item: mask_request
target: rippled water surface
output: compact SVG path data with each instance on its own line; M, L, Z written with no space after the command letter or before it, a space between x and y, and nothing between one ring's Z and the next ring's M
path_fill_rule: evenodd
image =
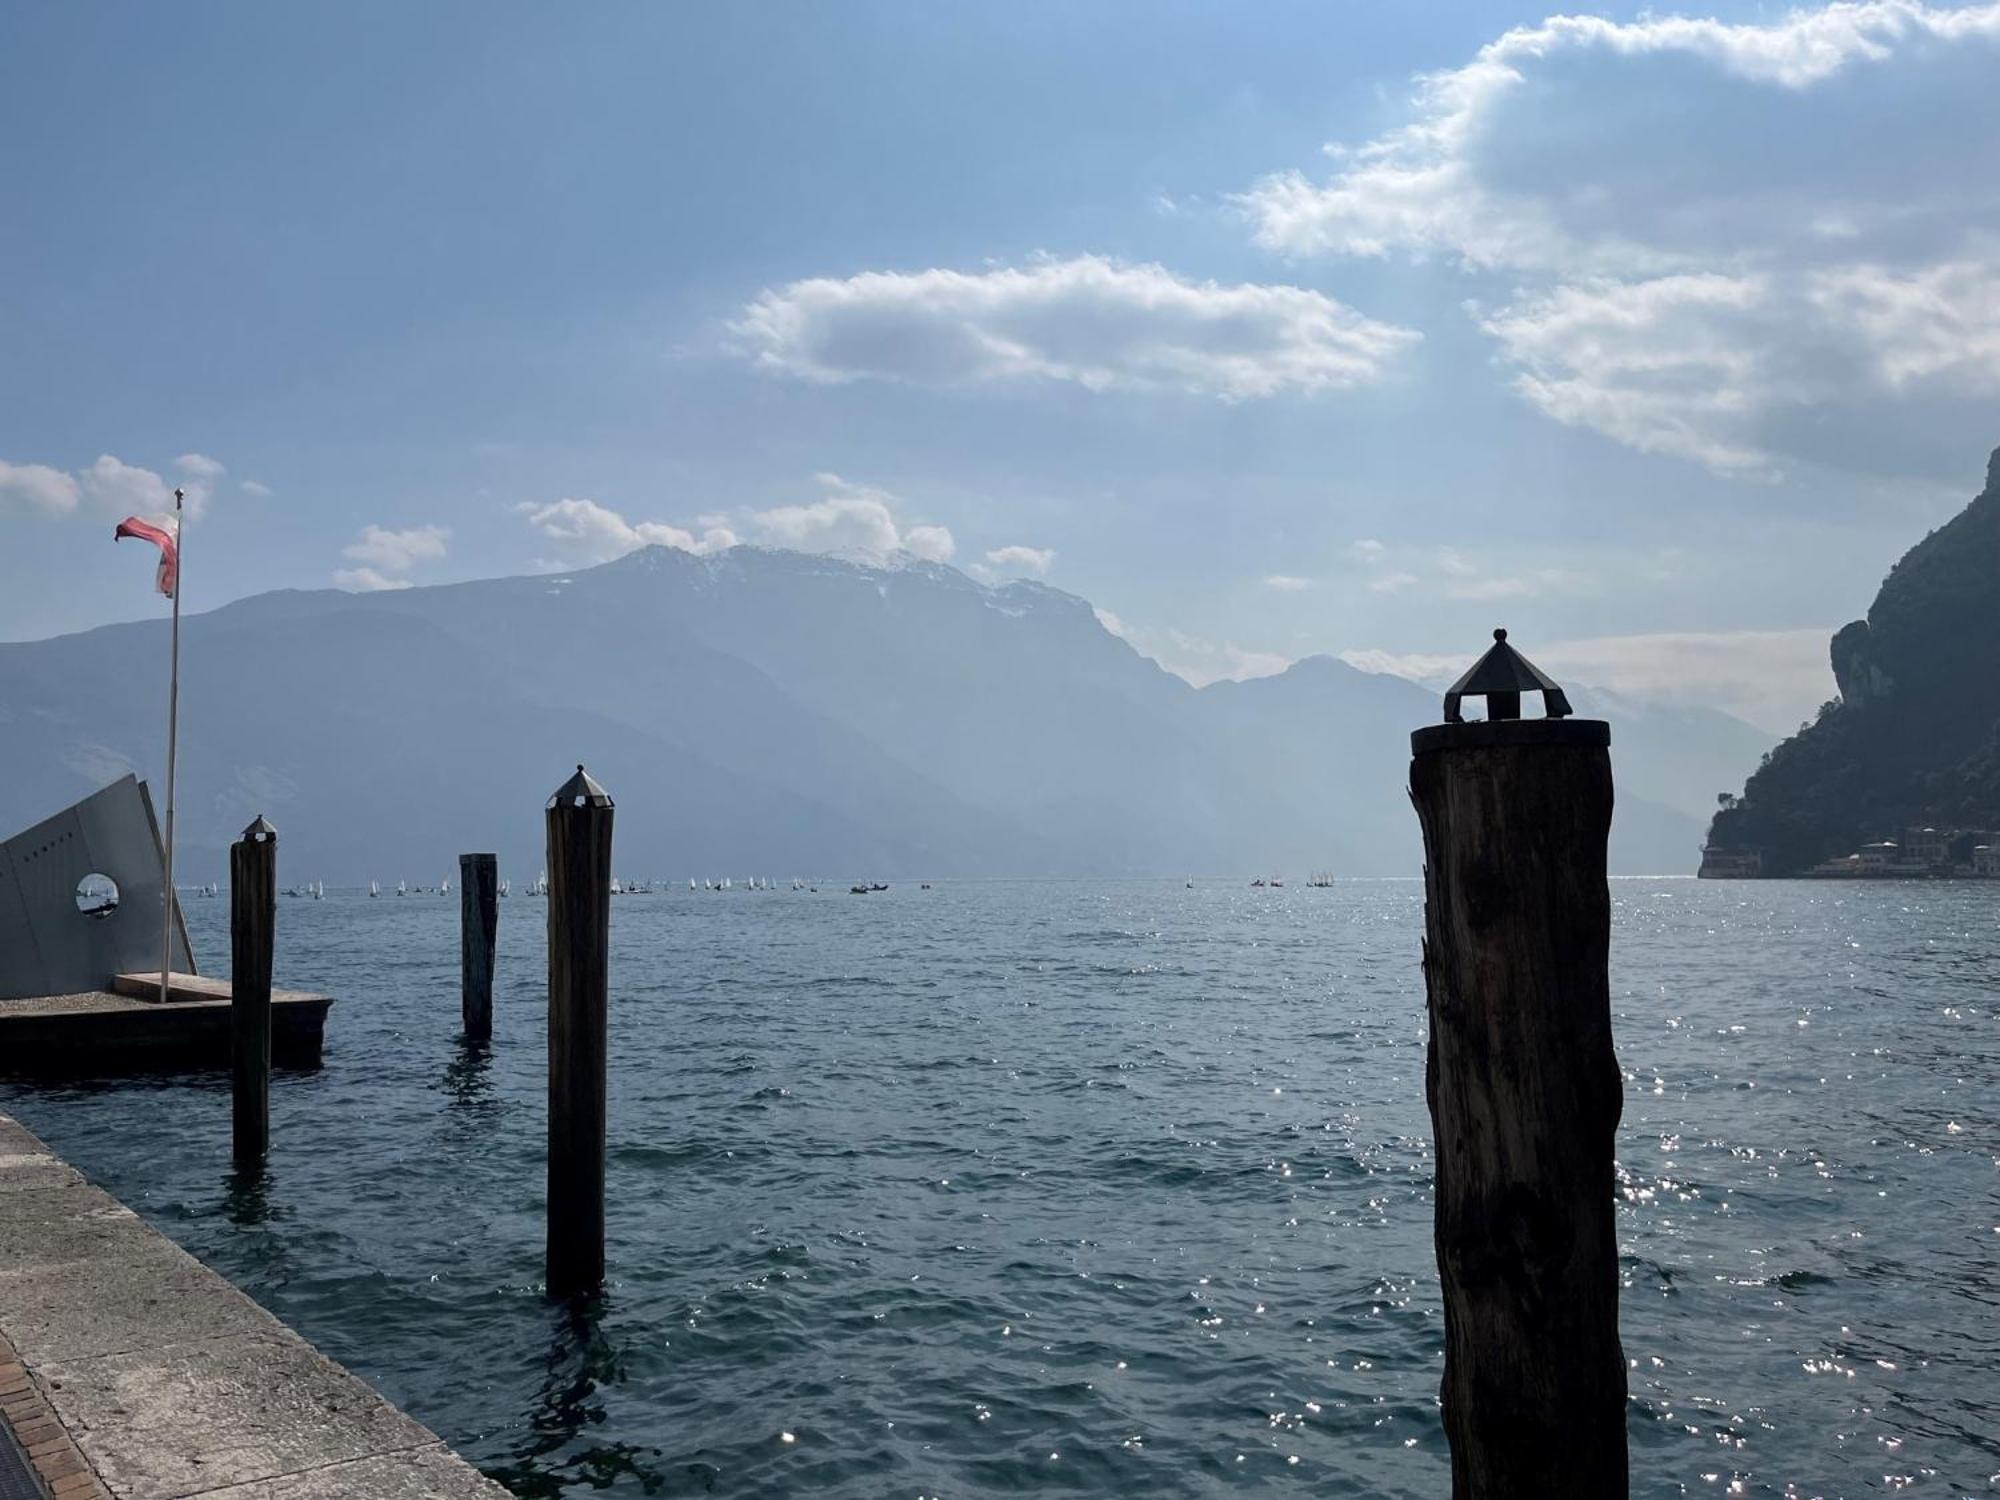
M952 884L873 895L676 891L615 901L608 1295L592 1320L551 1307L539 1293L545 1064L541 903L503 901L495 1042L475 1051L457 1040L457 898L281 900L279 981L336 993L324 1069L277 1079L269 1172L246 1180L229 1172L227 1086L214 1078L0 1089L0 1099L68 1157L521 1494L1200 1496L1234 1490L1432 1496L1448 1488L1436 1399L1442 1333L1433 1261L1417 883L1261 890L1221 882ZM2000 887L1614 881L1613 1005L1627 1089L1618 1181L1635 1495L1995 1494L2000 1474ZM189 902L198 954L226 963L226 901Z

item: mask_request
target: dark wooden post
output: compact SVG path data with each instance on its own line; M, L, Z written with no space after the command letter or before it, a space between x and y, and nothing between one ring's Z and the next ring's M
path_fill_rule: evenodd
M1610 915L1605 856L1613 802L1608 726L1598 721L1516 719L1519 697L1478 678L1492 652L1446 697L1448 722L1413 734L1412 790L1426 851L1425 975L1430 1031L1426 1084L1436 1143L1435 1240L1447 1327L1442 1403L1457 1500L1544 1495L1623 1497L1628 1493L1625 1362L1619 1337L1614 1152L1623 1081L1613 1052L1607 967ZM1485 691L1496 722L1455 723L1460 693ZM1560 690L1520 661L1550 698L1566 714Z
M472 1040L488 1040L492 1033L492 989L497 928L497 857L490 853L469 853L460 855L462 1016L464 1036Z
M613 800L581 767L547 805L549 1016L549 1127L546 1277L550 1296L567 1297L596 1288L603 1280L608 994L608 943L613 815Z
M231 913L231 1036L233 1155L238 1162L259 1162L268 1154L272 1023L271 998L274 940L276 876L276 831L261 814L230 849Z

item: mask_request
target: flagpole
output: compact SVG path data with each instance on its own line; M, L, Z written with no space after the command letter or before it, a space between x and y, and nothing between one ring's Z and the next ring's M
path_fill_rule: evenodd
M168 1003L172 950L172 935L176 905L173 874L174 860L180 603L182 587L179 559L182 542L182 524L183 490L174 490L176 567L172 601L172 613L164 849L163 935L159 1001Z

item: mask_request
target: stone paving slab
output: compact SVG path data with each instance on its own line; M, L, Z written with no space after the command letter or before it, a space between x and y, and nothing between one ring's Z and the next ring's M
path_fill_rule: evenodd
M468 1492L453 1487L466 1466L441 1443L389 1456L365 1458L266 1480L204 1492L201 1500L345 1500L354 1496L365 1496L372 1500L430 1500L434 1497L455 1497Z
M139 1216L108 1194L81 1181L63 1186L19 1189L6 1200L5 1212L0 1214L0 1268L19 1270L129 1253L133 1244L132 1228ZM8 1174L0 1171L0 1184L5 1182Z
M408 1451L435 1442L434 1436L295 1336L281 1329L271 1334L240 1334L73 1361L49 1361L33 1367L49 1384L52 1403L113 1493L134 1500L169 1500L224 1486L267 1480L342 1461Z
M81 1187L85 1181L80 1173L46 1151L26 1151L0 1155L0 1194L48 1188Z
M217 1295L217 1277L175 1247L164 1246L15 1271L0 1269L0 1323L25 1361L40 1366L163 1346L188 1337L190 1329L199 1329L207 1338L231 1333L280 1331L283 1326L247 1297Z
M0 1398L0 1420L41 1447L44 1476L66 1500L70 1489L120 1500L171 1500L216 1494L232 1500L420 1500L504 1500L506 1492L456 1457L432 1434L46 1150L32 1135L0 1115L0 1352L23 1372Z

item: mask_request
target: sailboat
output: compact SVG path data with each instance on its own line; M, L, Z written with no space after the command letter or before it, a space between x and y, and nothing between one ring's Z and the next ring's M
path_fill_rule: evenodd
M407 896L408 892L406 882L399 880L396 894L400 897Z
M369 895L371 899L379 898L380 892L379 883L375 881L371 880L369 887Z

